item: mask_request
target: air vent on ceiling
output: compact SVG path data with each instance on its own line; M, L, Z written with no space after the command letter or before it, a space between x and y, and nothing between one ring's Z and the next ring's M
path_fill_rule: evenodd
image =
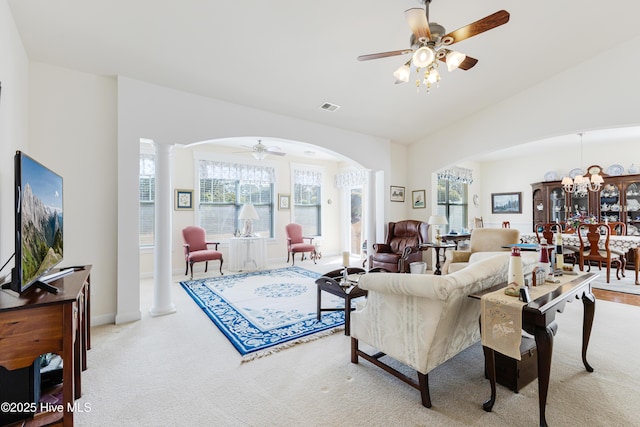
M324 102L319 108L327 111L333 112L340 108L338 105L327 102Z

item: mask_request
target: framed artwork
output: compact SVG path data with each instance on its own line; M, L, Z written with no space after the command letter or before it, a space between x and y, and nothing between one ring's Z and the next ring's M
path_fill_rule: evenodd
M390 201L395 202L404 202L405 200L405 187L395 186L390 186Z
M492 213L498 214L505 213L522 213L522 192L514 192L512 193L492 193L491 197L492 199L491 208L492 206Z
M290 195L288 194L278 194L278 209L281 210L289 210L290 208Z
M412 206L414 209L425 208L425 204L426 192L425 190L416 190L412 191Z
M175 201L174 199L175 204L174 206L175 210L193 210L193 190L177 189L175 191Z

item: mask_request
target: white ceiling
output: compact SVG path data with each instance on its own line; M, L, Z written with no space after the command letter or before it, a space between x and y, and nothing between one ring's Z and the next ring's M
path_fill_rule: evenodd
M512 16L507 24L454 45L456 49L480 60L472 70L449 73L442 67L441 87L417 94L414 84L394 85L393 71L408 58L398 57L359 62L358 55L408 48L410 32L403 15L405 9L422 6L418 0L329 0L310 2L287 0L245 0L241 1L201 0L8 0L29 59L102 75L121 75L197 94L380 137L402 144L409 144L441 128L523 90L592 57L596 53L640 34L640 2L628 0L582 1L432 0L429 18L451 31L505 8ZM326 101L342 106L335 113L318 109ZM602 64L605 77L617 67L625 64Z

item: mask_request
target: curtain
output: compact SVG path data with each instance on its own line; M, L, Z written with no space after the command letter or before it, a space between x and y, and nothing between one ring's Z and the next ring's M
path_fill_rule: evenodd
M472 170L471 169L455 166L450 168L443 170L437 173L437 177L439 180L441 179L468 184L472 184L473 182Z
M231 180L246 181L258 183L275 183L275 171L273 167L260 166L256 165L241 164L200 160L199 163L200 173L199 175L201 179L218 179Z
M322 185L322 173L320 172L305 170L295 169L293 172L294 180L294 184L320 186Z
M366 185L368 178L368 170L358 170L360 171L355 171L340 173L336 175L335 180L335 186L338 188L347 188Z

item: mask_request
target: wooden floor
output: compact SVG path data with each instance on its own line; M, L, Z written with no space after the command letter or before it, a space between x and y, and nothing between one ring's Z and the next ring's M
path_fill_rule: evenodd
M592 289L593 293L597 299L627 304L631 305L640 306L640 295L631 294L612 291L597 289Z

